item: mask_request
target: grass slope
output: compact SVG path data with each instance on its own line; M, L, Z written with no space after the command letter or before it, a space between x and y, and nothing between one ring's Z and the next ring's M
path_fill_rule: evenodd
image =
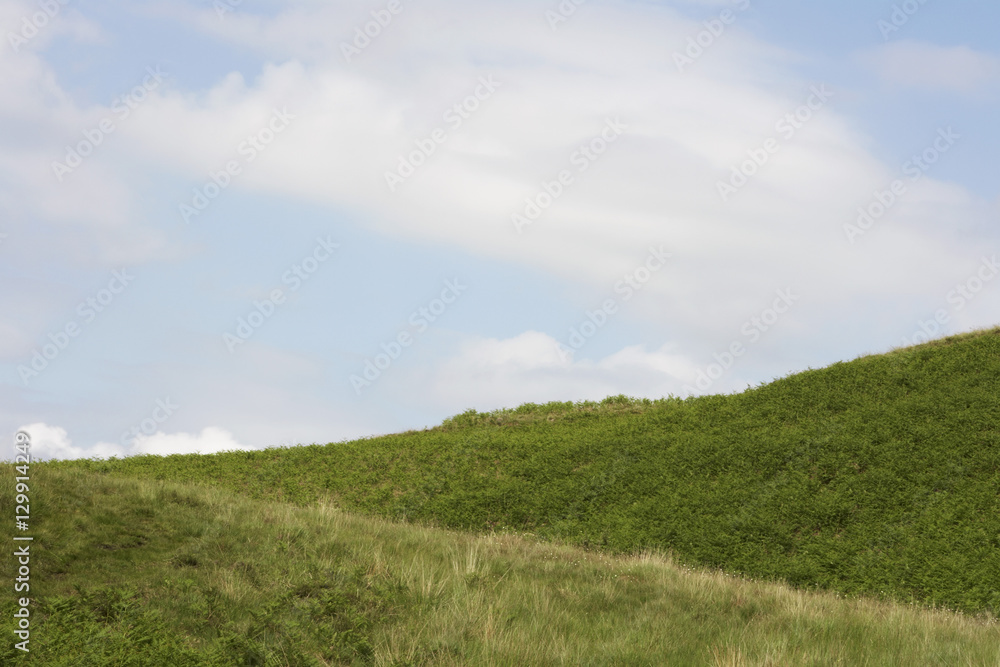
M122 460L51 462L45 467L94 471L109 475L210 483L254 497L308 504L324 499L343 509L454 528L481 530L506 528L621 553L668 549L680 562L811 587L945 606L969 612L1000 613L1000 328L946 339L793 375L736 395L645 401L616 397L597 404L551 404L485 414L468 411L435 429L342 443L203 456L135 457Z
M0 664L58 667L139 667L361 665L903 665L1000 665L1000 626L954 613L796 590L781 585L735 579L719 573L686 570L667 559L648 554L625 558L503 534L477 536L350 515L326 506L298 508L290 504L254 500L220 489L148 480L119 479L88 472L40 468L32 474L33 563L31 653L19 654L7 640L0 645ZM5 509L13 495L12 468L3 466L0 493ZM13 598L2 596L3 634L10 638ZM12 559L4 559L4 578L13 577Z

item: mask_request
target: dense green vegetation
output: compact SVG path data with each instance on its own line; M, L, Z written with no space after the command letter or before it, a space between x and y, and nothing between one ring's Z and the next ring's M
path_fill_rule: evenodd
M944 606L968 612L1000 612L1000 329L953 337L793 375L736 395L652 401L613 397L600 403L531 405L485 414L469 411L434 429L340 443L201 456L135 457L121 460L50 462L43 469L208 484L255 498L309 505L321 500L348 511L475 531L513 530L614 553L636 553L646 549L669 550L681 563L787 582L793 585Z
M0 664L57 667L184 667L368 665L900 665L996 665L1000 659L1000 625L964 615L731 578L720 573L686 570L665 557L648 554L627 558L500 533L478 536L348 514L325 505L301 508L287 503L253 500L218 488L115 477L45 466L32 473L33 532L31 650L27 655L11 647L12 596L0 597L4 641L0 646ZM0 481L1 504L8 509L13 495L13 469L4 464ZM3 559L3 576L10 582L15 565Z

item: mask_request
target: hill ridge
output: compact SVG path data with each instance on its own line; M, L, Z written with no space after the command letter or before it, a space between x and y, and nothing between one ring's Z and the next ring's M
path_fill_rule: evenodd
M322 500L355 512L476 531L509 529L624 554L653 548L672 551L680 562L811 587L947 606L969 612L1000 612L1000 506L996 490L1000 487L1000 327L956 336L793 374L737 394L650 400L614 396L598 403L527 405L508 411L461 413L436 428L346 442L200 456L136 457L106 461L62 461L43 464L58 469L76 468L112 475L210 483L251 495L305 505Z

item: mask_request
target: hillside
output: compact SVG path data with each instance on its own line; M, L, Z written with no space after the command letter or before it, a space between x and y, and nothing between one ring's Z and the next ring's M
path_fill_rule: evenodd
M504 534L477 536L347 514L328 506L298 508L286 503L251 500L224 490L148 480L115 479L101 474L45 467L33 472L32 636L28 655L16 651L9 640L0 644L0 664L57 667L132 667L384 665L796 665L800 664L997 665L1000 626L958 614L794 589L683 568L667 558L648 553L626 558ZM10 637L15 603L9 594L0 603L5 636ZM6 465L0 488L5 508L13 494L12 470ZM13 559L4 559L4 578L13 578Z
M485 414L468 411L433 429L341 443L202 456L136 457L122 460L51 462L46 469L91 471L106 475L211 484L251 497L308 505L320 500L353 512L474 531L516 530L614 553L636 553L646 549L669 551L679 562L815 588L944 606L968 612L1000 612L1000 328L955 337L799 373L735 395L651 401L615 397L598 404L551 404Z

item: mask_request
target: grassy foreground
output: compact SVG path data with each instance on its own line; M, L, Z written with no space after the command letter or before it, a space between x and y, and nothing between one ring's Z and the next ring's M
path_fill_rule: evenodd
M529 405L488 414L469 411L434 429L341 443L202 456L138 457L107 461L64 461L41 464L41 469L90 471L101 475L204 483L254 497L307 505L322 501L352 512L475 531L511 530L619 554L669 550L680 563L814 588L1000 615L1000 328L945 339L793 375L739 394L653 401L613 397L600 403Z
M304 507L243 497L224 490L152 480L118 479L83 471L33 468L32 515L36 538L32 563L33 608L31 654L19 654L7 640L0 647L0 663L73 667L227 665L901 665L1000 665L1000 627L995 620L821 592L810 592L678 566L668 555L618 557L508 534L474 535L348 514L328 506ZM13 470L4 464L0 478L0 504L7 509L13 496ZM13 603L9 594L2 599L4 627L9 629ZM11 559L4 559L4 579L12 580Z

